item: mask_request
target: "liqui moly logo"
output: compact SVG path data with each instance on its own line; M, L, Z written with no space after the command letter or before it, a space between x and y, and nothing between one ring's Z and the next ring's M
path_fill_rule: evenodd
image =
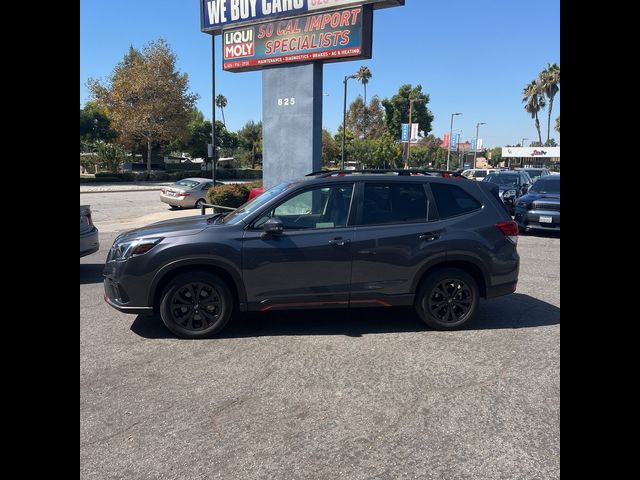
M254 30L252 27L246 29L229 32L224 32L224 59L234 59L251 56L255 55Z

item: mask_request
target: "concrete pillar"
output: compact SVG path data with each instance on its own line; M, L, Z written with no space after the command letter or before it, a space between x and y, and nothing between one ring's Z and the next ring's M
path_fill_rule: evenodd
M263 98L263 184L266 190L288 179L299 178L314 171L319 171L322 166L322 99L323 65L319 62L265 68L262 72Z

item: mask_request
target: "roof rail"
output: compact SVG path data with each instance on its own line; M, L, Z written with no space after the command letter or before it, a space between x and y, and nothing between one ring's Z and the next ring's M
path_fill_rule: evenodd
M460 177L460 173L452 171L431 169L407 169L399 168L397 169L368 169L346 170L318 171L305 175L308 176L314 176L318 178L324 178L334 176L343 176L353 174L386 174L395 173L399 176L426 175L427 176Z

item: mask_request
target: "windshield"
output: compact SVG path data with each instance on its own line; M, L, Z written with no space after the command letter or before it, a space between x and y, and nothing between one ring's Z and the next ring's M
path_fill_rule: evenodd
M243 220L249 215L254 212L289 187L291 184L287 182L275 186L249 201L227 215L225 217L222 223L234 225Z
M177 182L176 183L175 181L174 186L178 187L182 187L191 189L199 185L201 183L197 182L188 180L182 180Z
M541 176L543 171L542 169L529 169L525 170L530 176L533 179L535 179Z
M519 176L517 174L493 173L486 177L483 181L488 182L494 183L500 185L518 185Z
M560 180L552 180L538 179L533 185L530 189L529 192L544 194L560 194Z

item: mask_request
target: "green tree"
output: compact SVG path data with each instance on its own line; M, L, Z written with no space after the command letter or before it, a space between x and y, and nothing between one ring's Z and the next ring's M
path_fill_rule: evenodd
M419 130L427 134L431 131L433 118L432 112L427 108L430 98L429 94L423 93L422 88L419 84L414 88L409 83L401 86L396 94L389 99L385 99L381 102L385 109L385 122L387 130L393 139L400 140L401 136L401 123L409 123L409 116L410 100L419 98L424 99L424 102L414 102L412 112L412 123L419 123Z
M559 115L556 119L555 131L556 130L559 134L560 132L560 117Z
M523 89L523 93L524 97L522 101L525 105L524 107L525 111L531 115L531 118L535 120L535 125L538 135L540 144L542 144L539 118L537 113L545 107L545 103L544 96L541 91L540 86L534 79L532 82Z
M363 86L364 90L364 103L366 106L367 92L367 85L369 81L372 77L372 74L370 70L367 66L361 66L356 74L357 81L361 82Z
M223 120L223 123L226 128L226 123L224 115L224 108L226 108L227 104L227 99L224 95L220 94L216 96L215 101L215 105L219 108L220 108Z
M248 149L251 153L251 158L252 168L254 168L257 160L257 155L260 151L262 140L262 122L255 123L254 121L248 121L238 133L239 139L244 148Z
M323 165L328 167L334 165L334 162L336 162L340 156L340 150L341 146L336 141L328 130L324 129L322 131L322 157Z
M177 139L186 140L189 135L188 127L191 113L199 95L188 93L188 75L176 72L176 57L164 39L149 42L140 52L131 47L129 52L115 68L106 84L94 79L89 79L87 84L93 99L108 109L114 130L118 133L118 142L130 147L139 142L146 144L147 152L147 170L151 171L151 155L153 144L166 145Z
M375 168L396 168L402 164L402 150L400 146L387 131L383 135L373 141L375 146L373 158Z
M94 144L96 141L101 140L109 142L116 138L116 133L111 127L111 121L108 114L108 110L104 107L99 105L94 102L86 102L83 109L80 109L80 137L81 143L90 144Z
M556 63L552 64L548 64L547 68L540 73L538 77L539 88L544 94L548 100L548 110L547 141L545 145L548 145L550 140L550 132L551 118L554 100L554 98L559 91L560 79L560 67Z
M109 172L115 173L119 172L119 168L126 156L123 148L119 145L105 142L99 139L96 143L96 150L99 166L103 169Z
M365 105L361 96L359 96L350 104L346 117L346 128L352 132L359 139L371 139L376 138L384 134L386 130L384 122L384 112L378 97L374 96L371 101L365 112ZM338 129L342 131L342 124Z
M502 160L502 148L500 147L495 147L489 151L488 159L487 159L489 164L494 167L498 166Z

